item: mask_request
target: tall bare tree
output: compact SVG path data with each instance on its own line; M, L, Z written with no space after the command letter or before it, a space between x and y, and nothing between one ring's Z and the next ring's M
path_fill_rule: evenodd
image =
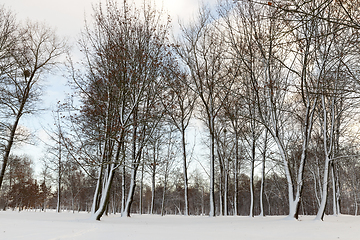
M175 61L171 61L171 64L169 64L167 74L166 90L164 93L164 97L162 101L165 110L170 118L170 122L174 125L181 135L182 156L183 162L184 193L185 209L185 216L189 215L188 185L188 155L186 146L187 144L186 135L186 131L193 116L195 104L197 98L195 93L191 89L189 86L189 77L185 74L181 74L180 67L176 67L177 65Z
M12 63L10 71L6 71L1 80L1 93L2 95L0 104L3 106L3 112L9 120L3 125L7 133L3 138L5 148L4 151L0 176L0 188L3 179L7 163L14 143L21 118L26 114L34 113L37 109L36 106L41 95L41 86L46 74L53 70L60 60L60 56L66 52L66 45L64 41L58 38L54 31L50 28L43 24L37 23L33 23L29 21L23 26L16 28L16 42L9 53Z
M318 100L317 89L321 76L321 71L314 74L313 69L317 67L312 64L316 56L313 47L316 42L313 37L317 34L314 30L315 22L305 20L295 15L290 15L289 19L279 11L271 7L271 3L264 5L257 5L250 1L240 1L223 14L228 30L228 40L236 57L241 61L241 65L246 72L255 93L255 99L258 111L257 118L265 127L274 139L282 157L283 167L287 181L289 206L289 217L297 218L302 195L304 166L306 161L307 149L310 141L314 115ZM295 165L290 162L286 145L289 127L286 121L290 119L299 120L302 137L302 152L300 162L294 170L290 168ZM300 48L297 44L303 44Z
M177 42L177 53L183 61L190 76L190 87L198 96L202 104L202 109L200 109L204 118L203 118L208 128L210 141L209 145L210 149L210 216L215 216L214 182L215 160L215 120L224 103L230 92L231 87L234 81L232 67L227 60L226 56L226 48L223 44L223 39L221 34L216 27L217 22L211 15L210 10L203 7L199 12L198 21L191 25L182 29L182 39Z
M135 191L137 171L145 144L151 135L160 118L157 109L156 93L161 87L162 60L166 57L168 26L168 21L156 10L150 5L144 3L143 8L139 9L123 0L122 4L109 0L105 8L100 4L94 7L93 25L85 28L80 44L86 60L85 64L86 74L82 75L73 74L73 79L82 95L83 107L76 126L78 135L73 138L78 140L67 143L69 148L74 148L74 143L80 156L74 156L75 159L81 158L84 165L95 165L98 169L97 184L93 200L92 219L100 220L106 209L109 200L111 187L115 172L128 158L130 163L131 175L129 191L123 214L129 216ZM131 153L124 150L127 146L131 149ZM79 135L83 141L79 141Z

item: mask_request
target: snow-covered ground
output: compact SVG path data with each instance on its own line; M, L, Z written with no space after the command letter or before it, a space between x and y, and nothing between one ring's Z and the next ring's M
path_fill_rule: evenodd
M347 240L354 239L360 239L360 217L348 216L341 216L337 217L327 216L324 222L314 221L314 217L301 217L301 221L287 220L282 216L260 218L238 217L220 217L212 218L206 217L162 216L136 215L130 218L122 218L118 215L103 217L102 221L98 222L88 220L90 215L86 213L77 213L63 212L59 214L52 211L42 212L35 212L25 211L21 212L11 211L0 211L0 240L8 240L32 239L36 240L77 239L89 240L93 239L108 240L114 239L149 240L154 239L158 240L165 239L174 240L207 239L226 240L226 239L259 240L269 239L286 240L305 239L309 240L322 239L326 240L339 239Z

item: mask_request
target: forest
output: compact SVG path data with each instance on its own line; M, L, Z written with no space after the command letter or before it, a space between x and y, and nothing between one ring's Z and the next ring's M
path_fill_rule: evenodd
M360 191L359 139L360 61L360 0L276 0L272 1L252 0L221 0L214 9L202 4L193 20L188 23L180 23L180 32L173 33L171 17L148 0L140 7L128 0L108 0L104 3L94 3L91 18L86 20L76 46L71 46L51 27L35 22L18 23L15 15L5 6L0 6L0 150L1 154L0 185L0 208L4 210L49 209L91 212L91 219L100 220L104 215L117 214L129 217L133 214L236 216L288 215L290 219L298 219L300 215L313 215L316 220L323 220L325 215L358 214ZM73 91L68 98L58 102L53 113L52 129L46 129L48 135L47 150L44 154L41 174L35 177L33 160L26 156L13 154L16 144L32 143L31 134L21 127L21 119L41 111L40 99L46 88L43 80L50 79L56 69L65 75ZM78 49L82 57L74 55L71 47Z

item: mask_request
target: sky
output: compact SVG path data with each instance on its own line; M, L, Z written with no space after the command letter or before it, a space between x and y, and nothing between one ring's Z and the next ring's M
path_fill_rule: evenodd
M85 18L89 19L92 13L92 5L101 2L105 2L105 0L64 0L60 1L48 0L2 0L0 3L15 13L17 20L24 22L29 19L32 21L44 22L49 26L55 29L57 34L61 37L66 38L70 45L76 52L76 42L84 25ZM41 139L46 142L47 134L43 129L49 129L53 124L52 109L55 109L56 103L65 99L71 90L67 86L67 80L62 76L66 73L59 72L54 75L49 75L45 81L44 93L40 107L46 110L32 116L27 116L22 119L20 124L31 132L36 136L34 139ZM178 21L185 23L195 16L200 4L214 5L218 0L154 0L157 7L162 8L171 16L173 27L173 31L179 31ZM36 140L34 145L25 145L17 146L14 150L14 154L26 154L34 161L37 174L40 170L41 166L41 158L43 157L44 145L40 140ZM132 0L137 4L141 4L144 0ZM122 0L117 1L122 3Z
M105 2L105 0L64 0L60 1L48 0L2 0L1 3L14 11L17 15L18 19L26 19L28 18L33 20L45 22L51 26L57 28L59 34L66 36L75 37L78 35L83 25L85 16L89 17L92 12L92 5L101 2ZM176 25L178 19L188 19L196 12L200 2L200 0L153 0L158 7L163 7L172 17L174 25ZM202 0L201 2L208 4L212 4L216 2L216 0ZM140 4L144 0L133 0L136 4ZM118 0L119 3L122 0Z

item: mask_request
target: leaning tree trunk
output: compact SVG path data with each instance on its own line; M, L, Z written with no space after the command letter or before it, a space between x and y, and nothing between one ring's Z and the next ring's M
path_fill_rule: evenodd
M91 209L91 215L94 215L95 213L98 209L99 205L102 186L103 168L103 164L101 164L99 168L99 170L96 187L95 190L93 198L93 201Z
M0 191L1 189L2 183L4 178L5 172L8 162L10 155L11 149L14 143L15 134L21 117L22 115L26 100L25 98L22 103L19 109L14 123L11 127L9 139L8 138L7 144L5 148L4 154L3 161L0 173Z
M130 211L133 200L134 194L135 193L136 181L137 168L136 164L134 164L131 170L131 178L130 187L126 203L123 215L124 216L130 217Z
M92 214L91 219L100 221L100 219L103 215L107 208L110 197L111 188L114 176L115 170L114 164L110 164L112 165L108 166L108 170L106 174L105 175L104 181L104 185L102 189L101 196L98 209Z
M125 207L124 212L122 216L125 216L130 217L130 211L134 196L136 185L136 180L137 170L139 166L139 159L141 158L140 153L138 157L137 150L137 133L138 127L137 120L137 107L134 111L133 116L133 127L132 148L132 158L131 175L130 186Z

